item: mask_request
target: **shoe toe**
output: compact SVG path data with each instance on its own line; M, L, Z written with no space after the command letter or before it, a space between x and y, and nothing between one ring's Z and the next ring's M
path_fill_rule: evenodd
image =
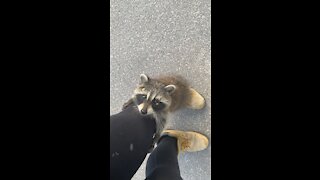
M192 144L189 150L187 151L192 152L201 151L207 148L209 143L209 141L207 137L201 134L197 133L193 134L193 137Z

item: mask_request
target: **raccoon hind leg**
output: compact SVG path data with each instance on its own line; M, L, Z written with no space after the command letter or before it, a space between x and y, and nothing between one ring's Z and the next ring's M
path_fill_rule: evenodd
M189 88L189 97L186 103L186 106L191 109L200 109L204 108L205 104L205 100L203 96L198 93L195 89L191 88Z

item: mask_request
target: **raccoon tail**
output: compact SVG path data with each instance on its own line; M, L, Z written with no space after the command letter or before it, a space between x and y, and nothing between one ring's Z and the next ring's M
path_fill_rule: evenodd
M193 109L201 109L205 107L205 100L203 96L198 93L195 89L191 88L189 88L189 96L188 100L186 104L188 108Z

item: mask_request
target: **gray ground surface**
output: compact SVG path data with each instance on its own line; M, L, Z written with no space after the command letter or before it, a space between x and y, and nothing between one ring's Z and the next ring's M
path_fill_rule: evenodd
M112 115L119 112L123 103L129 99L134 88L138 84L140 73L145 73L151 77L155 75L170 73L175 73L184 76L194 88L198 90L205 98L207 102L205 109L196 111L184 109L172 114L168 127L177 129L198 131L206 135L211 139L211 60L211 12L211 2L207 0L180 1L176 0L111 0L110 4L111 8L110 15L111 57L110 74L110 99L111 103L110 110ZM211 145L207 150L199 152L179 155L179 161L182 177L187 180L206 180L210 179L211 173ZM145 178L145 161L134 177L133 180L141 180Z

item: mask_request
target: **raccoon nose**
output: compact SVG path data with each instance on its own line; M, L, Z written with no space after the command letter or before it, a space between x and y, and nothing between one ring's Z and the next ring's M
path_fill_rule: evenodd
M143 109L141 111L142 114L147 114L147 111Z

